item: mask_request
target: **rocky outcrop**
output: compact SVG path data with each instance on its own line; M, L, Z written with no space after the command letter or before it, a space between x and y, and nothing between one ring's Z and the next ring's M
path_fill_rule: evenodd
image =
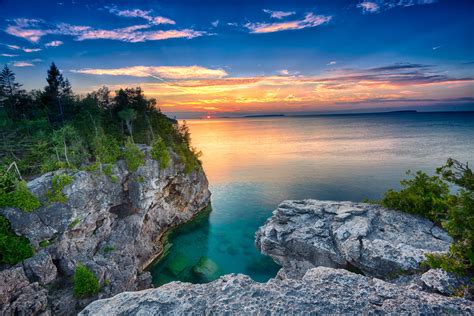
M256 233L256 246L262 253L271 257L281 266L289 277L300 277L309 269L320 266L346 269L388 280L402 274L410 274L418 271L426 253L441 252L447 251L452 241L448 234L428 220L420 217L370 204L360 203L311 200L285 201L280 204L271 217Z
M82 311L79 315L161 315L165 314L178 315L196 315L223 314L240 315L245 314L268 315L352 314L422 314L426 315L459 314L469 315L474 313L474 307L469 301L458 298L448 298L440 295L404 288L381 280L360 275L345 270L322 267L309 269L301 279L276 278L264 283L258 283L243 275L226 275L213 282L205 284L195 284L172 282L157 289L122 293L108 299L95 301Z
M176 155L170 151L172 158L167 168L160 168L159 163L148 156L150 148L142 146L142 150L146 153L145 164L131 173L123 160L113 166L111 176L98 171L80 171L72 174L73 182L61 191L67 199L65 203L49 203L46 198L54 173L48 173L28 183L28 189L42 201L42 207L30 213L11 208L0 209L0 214L6 217L17 234L26 236L37 249L42 249L36 255L13 268L0 272L8 274L15 271L21 278L0 277L0 289L2 300L3 314L35 314L31 311L36 308L35 313L48 312L55 314L74 314L93 299L108 297L120 292L143 289L151 286L151 276L143 269L163 250L159 239L166 230L190 219L209 204L210 196L207 180L202 170L184 174L184 166ZM89 300L76 300L72 294L72 276L78 262L86 265L99 279L101 290L97 296ZM25 298L29 288L34 287L40 289L33 294L47 293L49 303L36 306L26 306L23 302L44 302L33 297Z

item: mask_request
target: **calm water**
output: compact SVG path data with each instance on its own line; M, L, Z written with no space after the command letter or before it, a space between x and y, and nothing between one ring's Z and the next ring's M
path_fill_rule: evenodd
M254 233L282 200L310 198L359 201L365 198L377 199L389 188L396 187L407 169L420 169L431 173L449 157L474 163L474 113L425 113L287 118L283 117L271 118L202 120L187 121L191 129L193 144L203 152L203 165L209 180L212 194L212 212L203 214L198 219L175 230L169 237L169 248L164 257L152 267L155 286L174 280L194 282L206 282L228 273L244 273L259 281L265 281L276 274L278 266L269 259L259 254L254 245Z

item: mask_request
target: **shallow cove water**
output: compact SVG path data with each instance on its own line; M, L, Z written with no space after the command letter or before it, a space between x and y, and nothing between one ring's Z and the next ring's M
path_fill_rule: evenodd
M167 237L167 248L162 257L150 269L156 286L175 280L197 283L211 281L226 273L243 273L258 281L262 282L274 277L279 268L272 260L261 255L256 249L254 243L255 232L282 200L307 198L360 201L365 198L378 199L388 188L399 188L399 180L405 177L406 170L423 170L431 174L450 157L474 163L474 112L465 113L403 113L306 117L281 117L197 120L188 121L191 131L193 145L203 152L202 162L209 181L212 194L212 212L203 212L194 220L172 231Z

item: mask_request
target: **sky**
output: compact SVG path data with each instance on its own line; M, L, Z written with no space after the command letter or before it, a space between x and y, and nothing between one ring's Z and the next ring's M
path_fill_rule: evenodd
M46 72L51 62L55 62L71 83L75 92L84 95L105 85L114 91L119 88L141 86L147 96L155 98L164 113L248 113L327 112L344 110L386 108L396 109L441 107L445 109L474 109L474 1L438 0L406 0L304 1L246 1L167 0L155 1L96 1L64 0L52 1L0 0L0 64L7 64L27 90L44 88Z

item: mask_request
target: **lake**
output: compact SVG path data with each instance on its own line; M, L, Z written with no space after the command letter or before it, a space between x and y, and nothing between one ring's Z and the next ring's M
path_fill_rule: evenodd
M202 162L209 181L212 194L212 211L203 213L195 220L174 230L169 236L166 253L151 269L155 286L175 280L197 283L210 281L228 273L245 273L255 280L263 282L274 276L279 268L272 260L261 255L255 248L254 239L255 232L271 214L280 202L286 199L320 199L361 201L366 198L377 199L389 188L399 188L399 182L405 175L406 170L422 170L431 173L449 157L474 163L474 112L453 113L404 113L326 116L191 120L187 122L190 127L193 145L203 152Z

